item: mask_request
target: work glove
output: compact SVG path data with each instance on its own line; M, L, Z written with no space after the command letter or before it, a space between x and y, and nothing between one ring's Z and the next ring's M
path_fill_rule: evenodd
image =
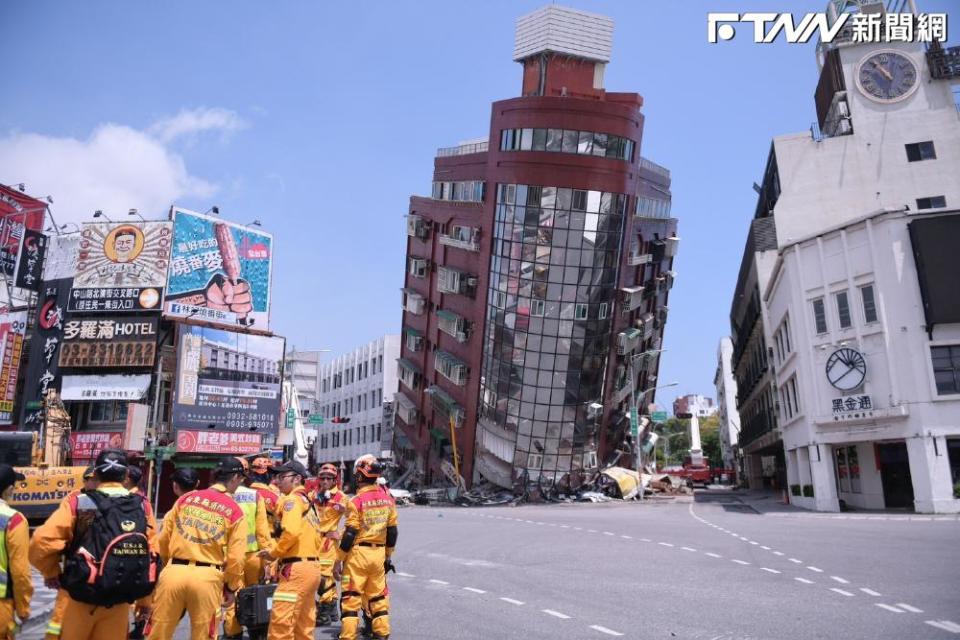
M385 575L391 571L395 573L397 572L392 562L392 558L387 557L384 562L384 571Z

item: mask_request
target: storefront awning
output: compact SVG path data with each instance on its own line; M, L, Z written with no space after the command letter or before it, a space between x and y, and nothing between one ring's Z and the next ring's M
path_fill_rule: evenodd
M144 398L150 385L151 379L151 374L133 375L114 374L116 375L63 375L61 398L65 401L137 401Z

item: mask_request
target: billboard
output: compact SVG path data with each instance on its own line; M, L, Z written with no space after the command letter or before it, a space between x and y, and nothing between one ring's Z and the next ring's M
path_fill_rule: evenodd
M45 281L38 300L37 319L33 326L31 337L31 356L28 360L24 378L23 409L20 426L24 429L39 430L43 418L42 401L48 389L59 390L61 381L59 369L59 355L65 318L65 309L71 286L70 277ZM49 261L44 269L50 266Z
M24 235L25 230L40 231L43 227L46 210L46 204L19 191L0 185L0 272L7 276L13 276L17 265L17 258Z
M70 435L71 458L76 465L78 460L88 461L94 460L101 451L108 448L123 449L124 434L120 432L86 431L73 431Z
M172 223L164 221L137 223L87 223L83 225L77 256L73 290L68 308L70 312L103 313L133 312L156 310L160 308L170 257L172 234Z
M172 422L176 429L214 429L230 432L246 431L262 434L275 434L278 430L281 408L281 369L284 351L283 338L244 334L191 325L181 325L178 340L178 361L176 387L173 405Z
M16 287L34 291L38 291L41 284L43 267L48 239L42 232L26 229L23 234L13 280Z
M102 319L72 319L65 321L59 360L60 368L81 368L152 367L155 361L159 323L159 317L130 318L121 316Z
M216 217L173 208L173 242L164 312L167 317L182 318L189 317L223 326L253 328L266 331L269 327L272 250L272 238L270 234L221 220Z
M8 312L4 308L0 313L0 425L8 425L13 424L13 412L19 371L21 362L27 323L27 311Z
M176 447L178 453L201 453L231 455L248 455L258 453L262 450L261 445L262 437L260 433L178 430L177 434Z

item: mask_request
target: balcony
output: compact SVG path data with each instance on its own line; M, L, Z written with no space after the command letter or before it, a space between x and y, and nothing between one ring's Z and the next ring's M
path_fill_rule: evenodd
M631 311L637 308L642 304L644 289L643 285L638 287L624 287L621 289L624 308L624 313Z
M468 368L466 364L451 353L441 350L437 350L435 356L434 367L435 371L453 383L459 386L465 386L468 374Z
M431 397L431 403L434 410L445 417L452 422L456 428L462 427L465 422L465 409L440 387L436 385L433 385L424 391Z
M418 413L416 404L403 393L397 393L395 397L397 409L396 414L405 424L413 426L417 423Z
M443 234L439 236L439 244L476 252L480 250L480 229L471 227L457 226L453 226L449 235Z
M627 255L627 264L630 266L637 266L645 264L651 262L652 258L652 255L648 253L640 254L636 254L632 253Z
M404 310L415 315L420 315L424 313L426 302L422 295L421 295L414 290L409 288L404 288L402 291L402 306Z
M441 293L464 295L470 297L474 297L478 283L477 278L471 274L447 267L438 267L437 290Z
M627 328L619 333L617 339L617 354L622 356L632 352L638 347L641 340L642 332L634 328Z
M646 340L654 333L654 314L649 312L639 318L635 323L640 335L638 340Z
M662 306L657 309L656 319L654 323L654 329L662 329L665 325L667 319L668 313L668 306Z
M742 420L742 425L739 440L739 446L742 448L766 433L776 429L777 422L774 410L761 410L746 420Z
M418 215L412 214L407 215L407 235L411 237L416 237L424 241L429 236L430 226L430 222Z
M676 256L678 251L680 238L676 237L672 237L662 240L665 244L665 251L664 253L665 257L671 258Z
M676 277L676 271L670 270L661 274L659 278L658 286L662 293L668 291L673 287Z
M932 79L953 79L960 78L960 46L956 46L945 48L938 42L933 42L926 52L927 60Z
M656 198L645 196L638 196L635 215L639 218L663 219L669 219L671 214L671 201L668 197L660 198Z
M435 312L438 318L438 328L443 332L449 335L461 343L465 342L469 339L470 331L470 323L463 317L455 313L443 309L439 309Z
M438 157L448 157L466 155L470 154L487 152L489 147L489 141L467 143L452 147L438 148L436 155Z
M666 168L648 159L641 156L638 163L640 167L662 176L668 179L670 178L670 171Z
M422 378L422 374L418 366L408 359L402 357L397 359L398 369L398 377L404 385L413 390L419 389Z

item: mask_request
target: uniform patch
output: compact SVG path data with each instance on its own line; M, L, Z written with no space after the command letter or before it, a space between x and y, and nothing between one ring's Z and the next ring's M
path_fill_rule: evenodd
M286 502L284 505L284 512L288 512L293 510L294 504L293 502Z

